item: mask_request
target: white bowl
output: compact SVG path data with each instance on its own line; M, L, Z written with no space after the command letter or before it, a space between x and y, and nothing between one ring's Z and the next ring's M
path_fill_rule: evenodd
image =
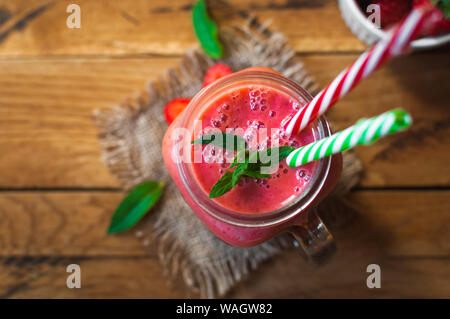
M383 29L377 28L375 24L368 20L356 0L338 0L342 16L350 30L362 41L368 45L372 45L381 38L385 38L387 33L382 30ZM447 34L438 36L421 38L412 42L411 45L414 49L426 49L438 47L448 43L450 43L450 34Z

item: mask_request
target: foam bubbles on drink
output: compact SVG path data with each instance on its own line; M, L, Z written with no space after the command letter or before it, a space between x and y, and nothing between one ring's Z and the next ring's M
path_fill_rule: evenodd
M249 101L250 109L253 111L265 111L267 108L267 99L266 101L267 94L263 88L251 88L249 92Z
M300 104L294 101L290 100L289 103L293 109L294 111L298 111L300 108L301 107Z
M251 123L246 130L243 137L244 139L247 143L249 147L249 149L253 150L256 149L257 143L257 138L258 132L257 127L255 124L255 122L251 122Z
M244 139L247 143L249 147L249 150L254 151L256 150L259 151L266 149L270 143L270 139L267 135L267 131L264 135L259 129L264 129L266 126L264 122L255 120L253 121L247 121L248 126L243 136ZM261 141L258 143L259 139Z
M296 178L299 180L306 180L306 178L308 178L306 171L300 168L298 170L297 168L296 174Z
M221 126L221 122L217 120L211 120L211 125L216 128L219 128Z
M227 115L223 114L221 114L219 118L220 123L221 122L225 122L228 118Z
M203 133L204 135L219 134L222 132L216 128L209 126L203 129Z
M261 93L259 89L257 89L251 88L249 94L250 96L254 98L260 95L260 93Z
M223 152L221 148L216 147L211 144L207 144L209 145L205 146L202 152L203 158L206 163L214 163L214 162L218 163L222 163L223 161Z

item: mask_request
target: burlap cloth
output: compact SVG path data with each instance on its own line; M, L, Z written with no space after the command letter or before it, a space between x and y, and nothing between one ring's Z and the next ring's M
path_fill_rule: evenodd
M95 122L100 131L99 138L104 161L112 173L118 178L124 189L128 189L145 180L165 181L167 185L163 197L159 203L139 225L135 232L137 237L150 249L157 249L159 258L169 278L182 278L188 291L199 292L201 296L210 298L223 295L264 261L292 245L290 237L281 236L258 246L247 248L233 247L216 238L195 215L183 199L172 181L163 163L161 147L163 136L167 127L163 114L163 107L169 101L178 97L192 97L200 90L205 72L209 66L216 62L205 55L201 49L192 49L185 53L177 67L168 70L156 80L149 83L147 90L109 109L94 111ZM314 94L317 87L281 33L270 31L267 26L259 24L255 18L250 18L245 24L221 29L220 34L226 53L226 58L222 60L235 71L252 66L263 66L275 69ZM359 160L351 153L345 153L343 176L332 194L319 207L319 211L339 213L348 209L343 195L357 183L361 166Z

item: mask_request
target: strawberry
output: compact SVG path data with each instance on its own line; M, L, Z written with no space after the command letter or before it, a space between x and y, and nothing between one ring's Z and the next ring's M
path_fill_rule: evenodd
M373 0L372 3L380 6L380 11L381 27L384 28L389 26L399 21L408 14L412 7L411 0Z
M186 107L189 103L191 99L183 98L176 98L165 105L164 110L164 114L167 122L169 126L175 119Z
M430 28L423 33L428 36L433 36L441 34L450 33L450 5L448 1L436 0L414 0L413 6L432 6L436 8L432 13L430 17ZM440 11L441 8L444 12Z
M204 78L203 85L203 87L205 87L218 79L227 75L233 73L233 72L230 67L223 63L217 63L212 66L208 69Z

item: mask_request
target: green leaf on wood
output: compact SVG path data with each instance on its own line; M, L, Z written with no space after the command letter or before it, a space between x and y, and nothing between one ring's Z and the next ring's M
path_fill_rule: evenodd
M164 184L153 181L148 181L140 184L133 189L122 201L117 208L112 218L108 231L109 234L116 233L122 231L127 230L136 224L156 203L161 196Z
M205 0L198 0L194 5L192 11L192 19L195 33L203 49L211 58L216 59L223 57L223 47L221 43L218 38L218 28L214 22L210 17L207 11Z

